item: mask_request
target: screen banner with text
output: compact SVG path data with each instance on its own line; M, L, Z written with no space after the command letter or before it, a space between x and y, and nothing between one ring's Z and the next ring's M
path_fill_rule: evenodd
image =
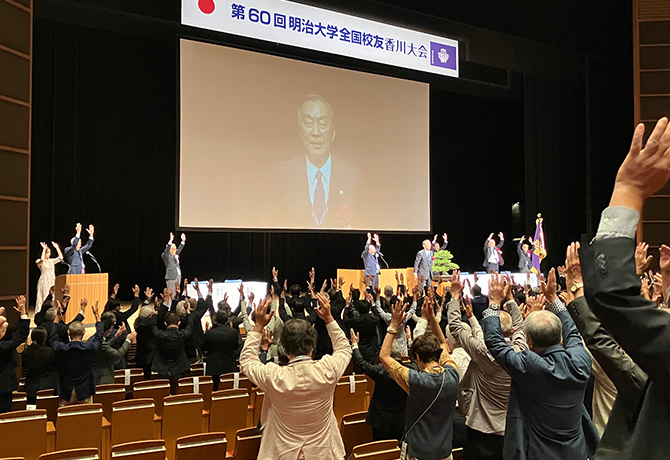
M183 228L228 229L430 231L429 132L429 84L321 65L182 39L180 43L180 139L178 225Z

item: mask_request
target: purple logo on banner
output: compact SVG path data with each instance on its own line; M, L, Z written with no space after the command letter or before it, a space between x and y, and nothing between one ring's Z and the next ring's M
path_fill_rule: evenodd
M456 70L456 48L449 45L444 45L439 43L431 42L430 47L430 55L431 65Z

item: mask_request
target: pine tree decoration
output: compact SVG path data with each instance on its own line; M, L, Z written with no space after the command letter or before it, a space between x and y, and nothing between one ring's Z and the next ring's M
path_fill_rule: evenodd
M441 250L434 253L433 270L435 272L440 272L445 273L455 269L459 269L461 267L452 261L453 256L450 251L446 250Z

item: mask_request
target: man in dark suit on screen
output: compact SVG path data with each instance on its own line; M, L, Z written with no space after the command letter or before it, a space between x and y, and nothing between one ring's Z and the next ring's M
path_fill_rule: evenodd
M272 222L290 222L290 227L325 229L329 228L338 229L352 228L352 224L358 220L355 210L357 195L356 190L362 175L360 169L336 156L331 153L331 146L335 139L334 110L322 96L312 94L305 96L298 112L299 135L304 147L304 153L292 159L273 165L271 171L274 182L272 201L275 213L281 213Z

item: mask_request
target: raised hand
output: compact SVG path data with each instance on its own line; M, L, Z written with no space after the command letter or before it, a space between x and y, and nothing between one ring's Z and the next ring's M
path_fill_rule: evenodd
M140 289L138 285L136 284L133 288L132 290L134 295L134 297L139 297L140 291Z
M446 232L442 235L442 237L444 242L447 242L448 240L448 236Z
M80 302L80 306L82 311L87 307L88 303L87 299L86 298L82 298Z
M433 305L434 301L432 295L428 295L424 300L421 311L422 313L422 318L426 319L429 324L436 321L436 318L434 312ZM432 293L432 290L428 291Z
M153 291L150 287L146 287L145 292L144 292L146 300L150 303L153 297Z
M318 316L328 324L328 323L334 320L331 313L331 307L330 302L328 296L321 292L316 295L318 306L316 310Z
M395 274L395 276L396 284L400 284L398 271L396 269Z
M113 287L112 293L112 297L116 298L117 295L120 287L119 283L116 283Z
M89 237L93 238L94 236L94 227L91 223L87 229L87 231L89 235Z
M380 240L379 235L375 233L373 236L374 241L378 244L376 245L380 245Z
M663 273L667 273L670 272L670 247L666 245L662 245L659 250L660 255L659 264L660 268Z
M181 233L181 242L184 243L186 242L186 237L185 233Z
M26 313L26 300L25 296L21 295L15 299L17 306L13 308L21 315L25 315Z
M373 285L373 289L375 293L377 298L379 299L381 295L381 289L379 285L375 285L374 287Z
M653 194L666 184L670 178L670 126L666 117L659 119L644 148L642 148L643 138L645 127L641 122L635 129L630 149L617 174L613 193L609 206L625 206L641 212L645 199Z
M574 294L570 291L564 291L559 294L560 301L561 300L566 306L568 305L575 299Z
M211 296L213 292L213 290L214 281L211 277L208 282L208 295Z
M171 289L166 287L167 288L164 288L162 296L164 304L169 305L172 298L172 291Z
M478 278L479 279L477 274L475 271L473 274L473 279L475 286L478 282Z
M128 340L132 343L134 343L136 342L137 332L135 331L131 333L125 338Z
M225 293L224 294L223 301L226 303L228 303L228 299L229 297L227 292Z
M274 313L273 309L268 313L268 308L271 304L271 299L268 297L258 302L255 308L255 325L254 330L260 332L264 327L268 325Z
M255 300L255 295L253 291L251 293L250 291L249 298L249 304L253 304L254 298Z
M100 321L99 305L97 300L96 302L92 307L92 311L94 316L96 320L96 322Z
M559 299L558 298L556 291L557 284L556 279L556 273L553 267L549 272L548 277L546 282L544 281L541 282L541 289L548 302L551 303Z
M288 292L287 281L285 278L283 288L283 292Z
M636 272L640 277L648 267L653 257L652 255L647 256L649 245L641 241L636 247L635 252L635 258Z
M243 299L244 301L245 296L244 295L244 288L243 283L241 283L238 289L241 302Z
M260 346L262 350L267 351L268 351L269 347L273 344L273 336L271 332L267 329L264 328L261 333L261 342Z
M193 282L194 284L194 288L195 290L199 295L200 291L199 282L198 278L194 278Z
M350 338L351 344L352 346L357 345L360 341L359 333L354 332L354 330L352 329L350 329Z
M406 310L405 306L402 302L398 301L392 307L392 317L390 323L390 327L393 329L398 330L399 326L404 323L407 317L408 312Z
M278 280L278 275L279 273L277 269L273 265L272 270L272 277L274 282L277 282Z
M400 284L404 284L404 274L402 273L400 273Z
M167 244L172 244L174 240L174 235L171 231L169 238L169 243Z
M464 299L466 316L469 318L474 317L472 303L469 297L465 297Z
M463 290L463 286L460 280L460 270L453 270L450 280L450 285L451 283L450 289L451 295L453 299L460 299Z
M495 273L493 273L489 281L489 299L491 304L495 304L502 307L506 297L506 291L509 287L502 276Z
M494 235L494 233L490 233L490 234L487 239L488 240L492 239Z
M498 235L501 240L504 239L504 234L501 232L499 232Z
M313 266L309 272L309 276L310 282L313 286L315 282L315 270Z
M40 242L40 244L43 249L47 249L47 246L45 242Z
M574 242L566 249L566 287L569 292L575 284L583 284L583 278L579 256L580 242Z
M77 237L78 236L80 236L82 228L82 224L81 223L77 223L75 227Z
M328 280L326 279L324 279L321 289L321 292L326 292L327 284Z
M642 295L648 300L651 300L650 289L650 283L651 279L650 279L646 276L645 276L641 278L641 291Z
M369 245L372 239L372 236L370 232L368 232L367 235L367 244Z
M126 330L125 324L122 324L118 329L115 335L117 339L121 337L121 336Z

